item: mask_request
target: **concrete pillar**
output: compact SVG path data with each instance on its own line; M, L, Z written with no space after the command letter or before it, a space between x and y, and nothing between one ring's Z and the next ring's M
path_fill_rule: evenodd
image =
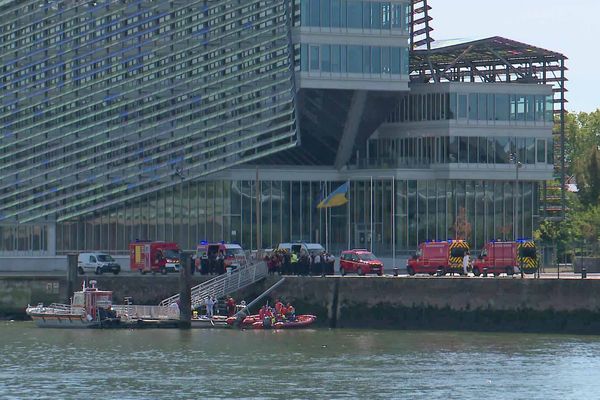
M180 329L190 329L191 327L191 274L190 275L191 267L191 254L186 252L181 252L180 265L179 287L180 301L179 305L180 317L179 325Z
M78 255L77 253L71 253L67 255L67 283L65 304L70 304L70 300L76 287L78 283L77 277L78 275L77 271Z

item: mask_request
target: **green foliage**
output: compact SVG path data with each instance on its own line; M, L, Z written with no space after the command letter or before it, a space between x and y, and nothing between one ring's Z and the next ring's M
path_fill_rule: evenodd
M565 132L566 139L565 150L566 162L568 166L568 173L575 176L579 190L578 197L582 205L586 206L593 206L599 203L600 198L600 110L590 113L568 114L566 119Z
M558 258L562 260L565 255L571 255L585 243L586 249L596 255L600 255L600 108L596 111L591 113L566 114L565 127L565 161L568 169L567 174L574 177L579 191L575 193L567 193L567 206L568 212L564 221L543 221L535 233L535 239L547 244L557 246Z

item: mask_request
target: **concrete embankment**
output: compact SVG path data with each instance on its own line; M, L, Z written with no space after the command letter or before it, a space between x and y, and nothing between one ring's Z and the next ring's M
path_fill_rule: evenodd
M519 279L431 278L361 278L347 277L326 279L320 278L289 278L275 294L293 302L301 313L312 311L320 317L321 323L333 327L466 330L532 332L564 332L600 334L600 299L596 295L600 287L600 280Z
M333 327L415 329L432 329L537 332L563 332L600 334L600 299L596 294L600 289L600 280L514 279L439 278L349 277L288 277L284 283L271 294L271 298L280 297L293 303L299 313L310 313L318 315L320 326ZM0 315L22 317L26 305L41 302L65 302L70 295L66 293L66 278L32 277L2 277L0 281ZM179 291L177 276L113 276L103 275L95 278L102 289L113 290L115 303L123 303L125 296L131 296L136 304L154 304ZM238 300L244 299L248 302L278 280L278 276L270 278L233 296ZM194 283L200 282L202 278L194 276Z

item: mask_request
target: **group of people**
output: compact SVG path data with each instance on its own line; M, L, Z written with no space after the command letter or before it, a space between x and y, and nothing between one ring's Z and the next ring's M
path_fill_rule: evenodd
M309 253L303 248L299 253L289 251L286 249L278 249L269 255L265 255L264 260L267 265L269 274L273 275L277 273L281 275L333 275L335 259L332 255L326 252L314 253Z
M209 253L203 252L201 256L195 258L194 262L197 270L203 275L213 275L215 274L220 275L226 273L225 259L225 255L223 251L219 251L218 253Z
M296 320L295 308L288 302L287 304L283 304L280 299L276 299L275 306L273 307L269 306L268 304L263 306L259 311L259 319L266 325L272 325L277 322L292 321Z
M208 296L204 301L202 305L197 308L194 312L194 316L198 317L202 315L202 311L206 311L204 315L208 318L212 318L214 315L219 315L219 300L214 296ZM237 306L236 302L233 297L227 296L224 303L228 317L235 315L237 311ZM245 301L242 301L240 306L245 307Z

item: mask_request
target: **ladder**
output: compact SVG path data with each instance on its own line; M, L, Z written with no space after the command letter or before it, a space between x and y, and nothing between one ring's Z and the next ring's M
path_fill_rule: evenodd
M204 301L210 296L214 296L216 299L234 292L240 289L251 285L267 276L267 265L263 262L251 265L241 266L229 273L223 274L209 280L201 283L191 289L191 305L193 309L204 304ZM179 294L177 294L163 300L158 304L161 306L168 306L179 300Z

